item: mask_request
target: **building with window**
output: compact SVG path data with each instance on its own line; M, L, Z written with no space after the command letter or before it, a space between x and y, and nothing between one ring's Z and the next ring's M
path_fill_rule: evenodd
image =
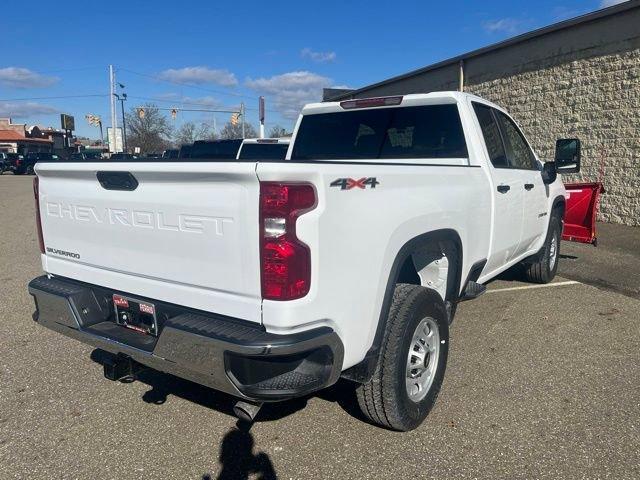
M568 181L603 179L606 191L601 200L600 218L605 221L640 226L640 0L632 0L515 37L502 42L355 90L326 90L324 97L325 101L450 90L460 90L476 94L501 106L511 113L542 160L552 160L556 138L579 138L582 142L583 164L581 174L568 177Z

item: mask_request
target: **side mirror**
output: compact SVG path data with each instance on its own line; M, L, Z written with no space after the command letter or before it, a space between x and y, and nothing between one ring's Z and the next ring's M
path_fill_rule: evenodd
M581 153L581 144L579 139L559 139L556 141L555 160L555 165L557 173L576 173L580 171Z
M543 166L542 175L542 179L544 184L551 184L556 181L557 175L556 162L546 162Z

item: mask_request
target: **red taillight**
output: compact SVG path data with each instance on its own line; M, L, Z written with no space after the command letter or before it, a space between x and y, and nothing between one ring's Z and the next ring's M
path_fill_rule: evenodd
M45 252L45 248L42 230L41 217L39 201L39 178L37 175L33 180L33 187L35 202L36 219L37 227L37 231L40 250L43 255Z
M387 97L378 97L368 98L353 100L349 100L340 102L340 106L344 109L365 108L400 105L403 99L403 96L391 96Z
M309 247L296 237L296 222L298 217L316 207L316 194L313 185L267 182L260 182L261 262L262 298L272 300L291 300L303 297L309 292L311 275L311 261Z

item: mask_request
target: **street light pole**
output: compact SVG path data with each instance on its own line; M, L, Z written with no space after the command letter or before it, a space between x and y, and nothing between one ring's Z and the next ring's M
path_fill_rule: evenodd
M122 118L123 145L123 149L125 153L128 151L127 145L126 128L126 123L125 116L124 103L127 99L127 93L122 93L121 95L114 93L113 95L119 100L121 104Z
M126 125L125 116L124 103L127 99L127 94L123 92L121 100L122 117L123 131L123 136L124 148L125 152L128 152L127 140Z
M110 98L111 116L111 127L113 134L114 143L112 146L109 138L109 151L115 154L116 150L115 140L116 138L117 124L116 105L114 96L115 94L115 75L113 65L109 65L110 93L112 94Z
M245 113L244 102L242 102L240 106L240 113L242 121L242 137L244 140L245 136Z

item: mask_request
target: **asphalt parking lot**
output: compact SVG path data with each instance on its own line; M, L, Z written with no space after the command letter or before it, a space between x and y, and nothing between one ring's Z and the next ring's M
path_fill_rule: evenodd
M640 478L640 300L633 292L636 271L622 278L631 290L601 283L596 287L583 283L590 273L575 274L576 262L593 254L588 246L569 246L570 258L560 260L572 267L552 285L534 289L508 275L490 284L488 293L474 301L461 304L452 331L448 370L437 405L421 428L409 433L388 432L359 420L348 383L342 382L328 390L305 399L265 407L250 431L237 429L230 397L162 373L149 372L138 382L123 384L104 380L100 366L91 359L92 348L40 327L30 319L34 304L25 287L29 280L41 273L34 222L31 178L3 174L0 178L0 390L0 478L49 479L130 479L143 478L170 479L235 478L426 478ZM610 279L610 272L595 272L592 276ZM631 246L640 229L630 230ZM603 259L604 271L613 268Z

